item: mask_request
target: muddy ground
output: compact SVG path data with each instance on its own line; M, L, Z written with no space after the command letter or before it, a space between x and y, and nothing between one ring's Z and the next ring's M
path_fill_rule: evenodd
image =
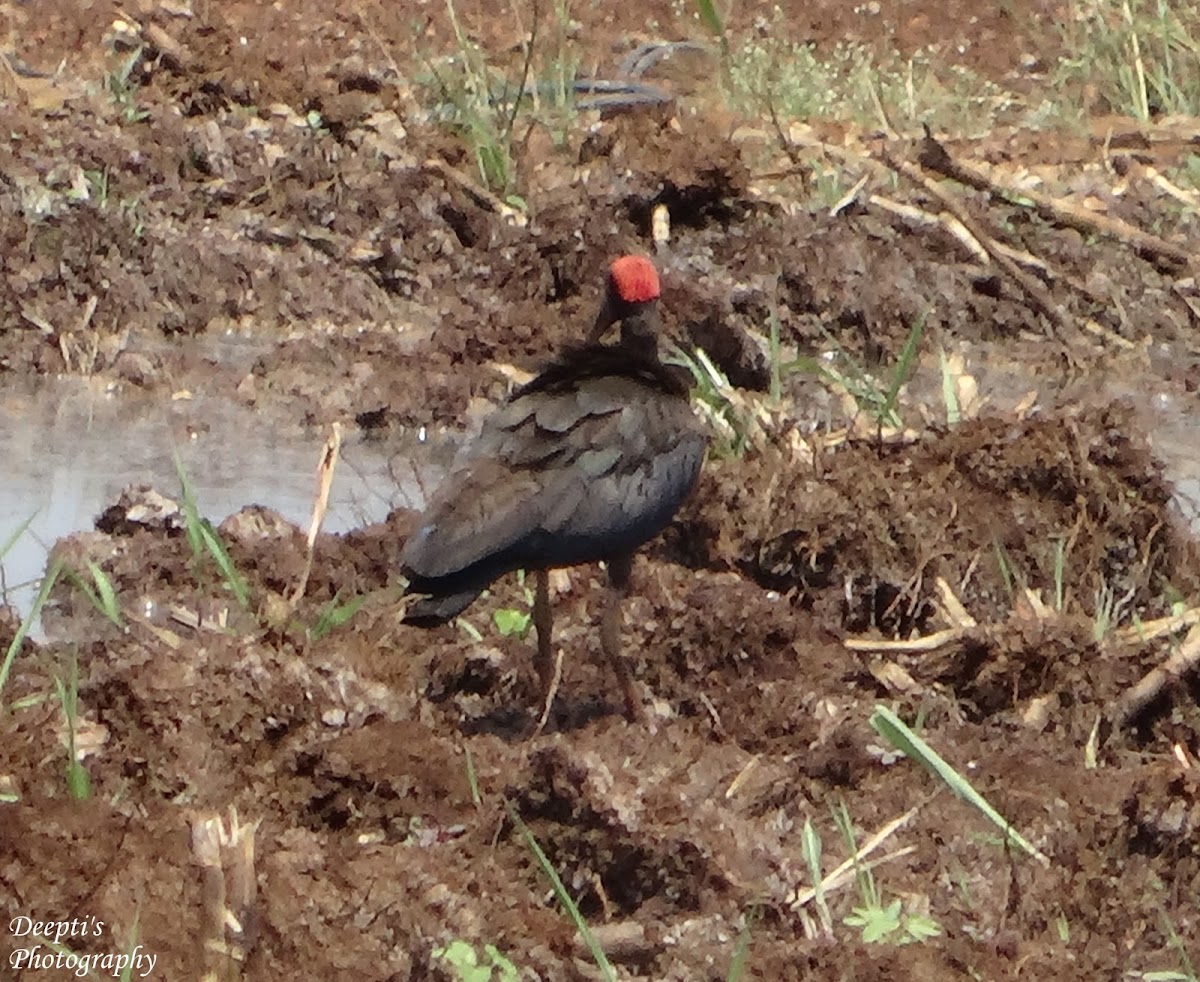
M264 425L342 423L347 441L393 441L421 426L450 446L513 382L586 325L606 259L628 249L658 254L668 326L685 348L703 345L736 388L717 401L749 447L732 454L723 428L693 500L638 561L624 636L653 707L651 726L629 725L597 649L602 571L575 569L555 583L564 677L545 732L527 740L537 712L530 639L500 634L491 613L526 606L520 585L506 579L468 613L480 639L455 626L424 633L398 623L396 559L413 513L339 537L320 536L303 600L286 605L306 566L304 532L251 507L220 527L251 600L240 607L212 563L194 560L180 518L119 505L56 550L72 569L103 568L123 609L121 627L106 623L75 587L59 585L46 616L51 640L19 648L0 708L0 905L6 918L103 920L101 936L68 939L74 952L101 954L138 943L159 957L152 978L454 978L434 951L456 939L499 948L531 979L600 978L512 817L519 814L560 874L623 978L725 979L749 917L745 979L1104 979L1184 969L1199 945L1200 691L1193 676L1136 696L1151 669L1194 648L1189 614L1155 637L1143 627L1200 605L1200 553L1154 445L1154 400L1195 413L1200 309L1190 255L1199 240L1194 209L1154 180L1189 157L1189 126L1141 127L1092 102L1096 124L1046 131L1000 122L970 140L939 132L940 146L1002 184L1020 178L1110 224L1082 227L947 181L941 184L1019 263L977 253L942 220L946 202L883 162L930 160L919 133L890 134L832 119L772 122L723 101L719 61L703 54L655 78L674 99L646 109L580 113L561 129L522 121L511 188L485 191L469 141L431 117L429 88L408 84L454 45L445 8L383 6L334 15L316 4L0 4L10 28L0 173L0 381L83 372L122 395L206 393L256 408ZM1022 0L977 17L974 4L826 3L792 9L788 28L820 49L844 38L932 54L1018 92L1035 92L1062 51L1042 3ZM806 820L823 838L825 873L849 855L832 817L843 804L860 841L915 808L872 857L882 897L938 932L869 943L845 918L864 903L853 882L828 892L832 930L822 931L801 840ZM701 27L669 4L596 4L559 29L587 72L606 76L642 40L707 39ZM890 378L915 322L924 324L916 373L898 400L904 427L879 427L825 376L788 371L772 398L768 326L776 316L785 360L816 357ZM888 746L867 721L881 703L908 721L1050 860L1045 866L1006 844L982 815ZM94 793L84 802L67 794L62 710L53 686L73 657L79 664L79 744ZM457 13L499 64L517 64L528 19L486 17L467 3ZM254 843L204 856L205 823L235 813ZM938 350L959 359L960 421L942 403ZM366 600L350 622L324 632L323 613L356 596ZM254 358L212 354L222 337L253 339ZM654 245L651 218L661 204L672 219L669 241ZM730 35L768 28L739 4Z

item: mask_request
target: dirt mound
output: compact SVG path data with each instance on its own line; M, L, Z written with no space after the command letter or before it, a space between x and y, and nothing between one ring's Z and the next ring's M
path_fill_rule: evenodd
M1111 978L1179 970L1196 938L1198 687L1180 676L1193 649L1200 560L1151 445L1143 403L1151 391L1190 414L1197 388L1196 284L1177 256L1196 251L1196 211L1172 181L1193 140L1179 121L1055 136L993 128L984 140L944 144L1020 194L955 186L972 231L949 220L944 198L885 163L919 149L839 120L743 118L718 103L726 68L712 46L651 73L667 98L651 106L521 122L510 148L508 187L490 188L469 118L447 126L454 67L477 42L518 79L530 25L472 1L413 15L403 4L335 12L310 2L7 6L19 51L0 55L0 97L12 108L0 154L0 374L92 374L113 398L209 395L252 406L262 427L343 425L352 440L466 426L593 320L606 261L625 250L654 254L663 273L666 326L685 350L701 346L736 389L711 376L702 389L772 423L743 456L712 459L688 508L639 559L623 628L637 677L653 698L652 727L629 727L597 643L602 571L574 569L559 580L554 603L565 674L544 734L525 740L538 713L529 639L499 626L527 614L531 597L515 577L501 581L456 624L425 633L400 624L397 559L414 514L315 541L271 511L248 506L215 530L237 575L222 571L177 500L135 488L53 552L71 574L51 592L43 642L24 641L0 672L0 917L100 920L101 935L70 938L71 950L96 955L144 945L162 978L455 978L441 951L456 941L495 946L532 979L599 977L529 843L536 840L622 978L723 980L747 943L746 979ZM804 49L841 57L851 39L910 56L910 89L928 57L1021 89L1064 45L1039 4L817 3L783 5ZM658 1L545 11L541 23L602 78L646 40L711 38L701 20ZM1045 866L1005 844L992 824L888 744L869 724L879 704L893 708L1051 861ZM918 324L924 353L899 403L910 432L828 433L862 411L833 373L890 380ZM862 869L812 895L814 839L826 875L877 831L874 904ZM959 356L976 391L953 426L920 390L957 384L939 369ZM766 44L782 23L735 5L727 27ZM1059 181L1076 217L1052 219L1021 196ZM70 739L91 781L91 798L72 801L64 776ZM75 734L64 732L73 666L79 681ZM0 646L18 636L19 618L1 607ZM1112 401L1110 387L1140 398L1136 410Z

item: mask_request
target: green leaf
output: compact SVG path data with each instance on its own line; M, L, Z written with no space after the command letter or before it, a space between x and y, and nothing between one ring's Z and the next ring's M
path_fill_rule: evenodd
M502 636L517 636L523 638L527 635L531 624L531 617L529 613L509 608L501 608L494 612L493 617L496 628Z
M121 619L119 606L111 580L103 570L93 560L87 559L87 565L96 587L99 602L98 607L102 614L116 626L121 627Z
M91 799L92 789L89 773L79 760L72 759L67 765L66 774L68 792L74 800L81 801Z
M586 921L555 868L513 805L506 802L506 809L510 818L550 882L555 896L574 924L585 945L589 950L604 982L616 982L616 974L604 951L592 933Z
M926 915L909 915L905 920L904 926L905 932L912 941L919 943L939 936L943 933L940 924Z
M947 784L954 793L972 805L1001 830L1015 846L1034 858L1044 866L1049 866L1050 860L1022 836L986 800L978 791L925 741L915 733L888 708L878 705L870 719L870 724L882 737L907 756L916 760Z

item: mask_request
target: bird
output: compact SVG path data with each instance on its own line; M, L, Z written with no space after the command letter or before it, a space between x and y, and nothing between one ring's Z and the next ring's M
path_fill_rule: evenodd
M537 575L532 619L537 638L536 669L545 703L539 730L548 716L560 666L553 653L553 620L547 574L552 569L603 562L607 569L607 595L600 626L601 649L617 677L629 720L646 719L633 675L621 651L622 603L630 591L635 551L667 526L698 482L708 444L706 430L689 405L690 379L684 368L662 362L659 351L661 283L655 265L645 256L630 254L617 257L608 267L603 302L593 326L582 342L569 345L532 380L517 389L483 421L479 434L466 446L432 497L401 550L400 569L408 581L403 622L426 629L455 619L497 578L522 568ZM604 337L619 325L618 337L606 344Z

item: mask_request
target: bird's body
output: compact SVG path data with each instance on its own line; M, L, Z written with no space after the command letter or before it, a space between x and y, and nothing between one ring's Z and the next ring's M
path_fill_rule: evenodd
M702 466L707 438L689 406L686 374L659 360L654 303L658 296L657 275L647 260L627 256L613 264L605 306L587 344L571 347L483 422L482 429L434 495L400 558L414 600L404 613L406 622L429 627L456 617L496 578L515 569L540 570L608 560L613 582L623 593L633 552L665 527L693 488ZM549 652L549 610L537 625L543 661ZM605 346L598 340L608 325L619 321L623 325L619 342Z

